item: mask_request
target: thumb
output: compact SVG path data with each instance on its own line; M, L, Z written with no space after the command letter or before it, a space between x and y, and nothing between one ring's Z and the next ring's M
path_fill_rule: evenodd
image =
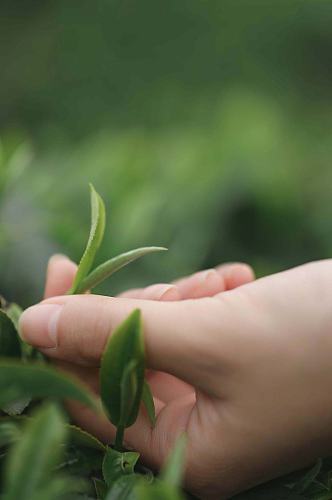
M93 295L79 295L52 298L28 309L23 313L20 323L20 332L25 341L41 349L48 357L87 366L99 366L101 356L108 338L114 330L134 309L139 308L142 312L147 362L149 368L170 373L192 384L203 378L208 384L212 365L216 363L211 357L215 351L215 342L222 343L222 332L219 327L222 323L223 313L226 303L218 299L204 299L173 302L162 302L108 297Z
M66 256L61 254L54 254L50 259L48 263L46 281L44 296L47 298L54 296L65 294L69 290L72 285L75 275L77 271L77 265L73 262Z

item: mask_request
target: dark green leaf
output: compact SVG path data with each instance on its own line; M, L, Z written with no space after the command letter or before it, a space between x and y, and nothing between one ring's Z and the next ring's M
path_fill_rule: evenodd
M37 491L30 500L85 500L92 498L84 494L89 488L89 483L83 479L74 478L68 477L58 477L54 479L53 478L42 488Z
M108 490L108 488L105 482L97 478L93 478L93 482L95 487L95 490L97 497L98 500L104 500L107 494Z
M62 445L65 438L66 430L63 418L58 409L53 405L48 405L39 409L34 418L28 420L23 433L19 441L11 448L8 460L6 464L6 472L4 477L5 483L5 500L31 500L34 494L51 478L51 474L60 457Z
M322 468L323 463L322 459L319 459L316 463L305 475L299 482L297 482L293 488L293 492L300 494L305 492L310 485L316 478L320 472Z
M136 309L114 332L109 339L102 357L100 372L100 376L101 398L106 411L112 423L117 426L127 427L133 424L136 420L140 405L143 390L145 362L144 357L144 347L140 311ZM130 398L130 405L126 406L128 402Z
M306 497L298 494L286 487L281 484L280 483L283 478L279 478L278 481L273 481L273 484L269 483L261 485L234 497L235 498L231 500L306 500Z
M165 482L175 487L180 486L182 479L184 469L185 455L186 441L186 437L183 433L177 440L174 448L169 456L166 461L161 473L160 478Z
M14 422L8 421L4 421L0 423L0 447L6 446L9 445L18 440L21 435L21 431L19 425Z
M72 288L68 293L72 294L79 293L79 286L82 281L88 274L93 264L97 252L103 239L105 227L105 207L102 199L90 183L91 197L91 226L90 233L87 245L78 267Z
M107 261L96 268L77 285L76 293L83 293L89 290L91 290L103 281L122 268L132 262L148 254L161 251L165 251L168 249L161 247L142 247L119 255Z
M81 447L77 445L72 445L69 443L65 450L63 458L57 469L64 471L70 475L75 476L90 476L91 474L95 474L101 471L103 459L103 453L99 450L86 447Z
M0 356L6 357L19 358L21 357L21 350L19 338L17 331L11 319L7 315L4 311L0 310Z
M139 453L133 452L119 452L111 448L107 448L103 463L103 476L108 486L112 486L118 478L124 475L129 475L134 474L134 469L136 464L139 457Z
M155 407L152 393L149 384L145 381L144 381L142 397L142 401L144 405L152 425L152 427L154 427L156 422L156 418Z
M68 425L69 437L70 442L74 445L81 447L90 448L101 451L101 452L105 452L106 446L98 440L98 439L82 429L74 425Z
M20 399L28 397L36 398L45 397L77 400L97 410L98 406L96 400L85 386L67 375L65 375L49 366L37 364L24 364L1 359L0 364L0 406L3 407Z

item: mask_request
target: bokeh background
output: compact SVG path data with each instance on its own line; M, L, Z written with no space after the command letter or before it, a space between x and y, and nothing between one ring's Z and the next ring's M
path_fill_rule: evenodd
M141 245L163 245L169 248L168 254L150 256L120 272L98 291L113 294L126 288L170 279L225 261L245 260L252 264L260 276L308 261L332 256L332 1L255 0L0 0L0 285L2 294L27 306L41 296L47 258L54 252L66 253L78 261L85 244L89 226L89 180L105 198L109 214L106 239L98 260Z

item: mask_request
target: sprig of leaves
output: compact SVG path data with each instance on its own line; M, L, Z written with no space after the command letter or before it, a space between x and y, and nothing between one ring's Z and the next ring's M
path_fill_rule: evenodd
M116 272L130 263L148 254L168 250L163 247L143 247L119 255L108 260L91 271L97 252L103 240L106 222L105 206L101 196L97 193L92 184L90 184L91 200L91 224L90 233L86 247L78 267L74 282L67 294L80 294L92 289Z

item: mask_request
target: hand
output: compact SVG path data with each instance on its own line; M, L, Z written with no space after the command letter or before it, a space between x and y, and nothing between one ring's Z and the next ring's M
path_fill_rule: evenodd
M126 439L129 445L140 451L148 464L156 468L163 462L178 434L186 431L188 438L186 485L190 491L203 498L226 498L239 491L299 467L309 465L315 458L331 453L332 399L329 394L332 378L332 310L331 306L332 260L310 264L247 284L241 287L205 298L167 302L139 299L90 296L56 297L26 311L22 317L21 328L24 338L60 363L69 363L84 380L96 372L106 340L116 326L135 308L139 307L143 314L147 361L151 369L167 373L189 385L188 391L164 399L158 384L152 384L158 411L157 425L152 430L143 411L136 424L127 430ZM110 424L98 425L89 411L82 410L76 418L102 439L112 440L115 431Z

